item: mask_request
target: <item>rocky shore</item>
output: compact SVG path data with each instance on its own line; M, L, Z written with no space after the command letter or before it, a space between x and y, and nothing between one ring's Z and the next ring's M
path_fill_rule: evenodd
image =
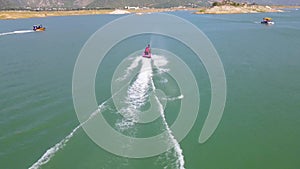
M89 15L110 14L127 14L131 13L141 15L147 13L168 12L182 10L192 11L199 10L201 9L197 8L150 8L148 9L132 9L126 10L122 9L118 9L112 10L114 9L108 10L81 10L61 11L27 11L23 10L0 11L0 20L14 19L35 18L43 17L58 16L62 16L83 15Z
M54 16L60 16L79 15L91 15L104 14L108 14L111 12L113 12L113 10L75 10L73 11L0 11L0 19L4 20L11 19L15 19L34 18L47 17Z
M269 6L253 5L235 6L227 5L224 5L220 6L216 6L209 8L200 10L194 13L199 14L229 14L246 13L254 13L271 12L283 12L283 10L273 8Z
M179 10L198 11L194 14L227 14L246 13L250 13L273 12L284 12L280 9L289 8L293 8L293 6L289 6L285 7L286 6L275 7L256 5L233 6L229 5L223 5L221 6L216 6L208 8L171 8L151 9L129 10L118 10L120 9L112 10L83 10L61 11L0 11L0 20L7 19L13 19L36 18L41 17L60 16L83 15L88 15L111 14L123 14L134 13L140 15L146 13L167 12Z

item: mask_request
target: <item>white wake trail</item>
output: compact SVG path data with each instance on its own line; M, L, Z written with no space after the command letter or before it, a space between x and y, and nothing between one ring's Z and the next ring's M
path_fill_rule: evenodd
M122 90L125 88L121 88L119 91L114 94L100 105L96 111L91 114L87 120L81 123L73 129L71 133L70 133L63 139L52 147L47 150L29 169L37 169L41 167L43 165L49 162L54 155L61 149L65 146L68 141L72 138L79 128L80 128L102 111L105 109L105 104ZM130 73L132 69L136 68L137 67L140 60L140 58L139 58L134 61L134 62L128 69L128 73ZM131 107L129 107L130 110L134 110L134 109L137 105L138 107L141 102L144 103L144 102L143 98L142 100L137 100L136 104L135 104ZM128 92L129 96L129 101L132 100L136 100L133 98L137 97L132 94L134 92L133 89L129 91ZM143 78L138 78L139 80L137 81L135 86L139 86L141 84L145 84L145 79ZM144 86L140 88L140 90L145 91L148 87L145 85ZM144 66L143 71L149 66ZM140 75L140 77L142 77L145 75ZM18 32L16 33L20 33L22 32ZM134 87L132 88L136 88L138 87ZM151 68L151 63L150 65Z
M32 30L22 30L18 31L14 31L10 32L0 33L0 36L8 35L17 34L21 34L35 32Z
M130 66L125 70L125 74L121 77L120 76L117 80L116 78L117 81L122 81L126 79L130 74L132 70L136 68L139 64L139 63L142 58L141 57L138 57L134 58L129 58L133 60Z
M56 144L52 147L47 150L40 159L33 164L29 169L37 169L41 167L43 165L50 161L50 159L54 156L56 152L63 148L69 140L73 137L77 130L87 123L90 120L95 116L98 114L105 108L104 105L107 102L103 102L98 108L96 111L91 114L87 120L80 124L72 130L72 132L63 139L60 142Z
M185 163L182 149L181 149L180 145L174 136L167 122L165 117L164 110L163 106L156 95L154 94L155 99L159 106L159 111L166 129L166 130L168 133L171 141L174 146L174 149L178 158L176 162L177 168L181 169L185 169L184 164ZM160 72L166 72L169 70L162 67L167 65L168 61L165 57L161 56L155 55L154 65L158 68ZM179 96L171 98L166 98L164 99L173 101L171 100L183 99L184 96L182 95ZM151 84L154 92L156 90L152 76L151 78Z
M105 104L109 101L120 92L125 88L121 88L120 90L115 93L109 98L103 102L99 105L97 110L92 113L88 118L88 119L81 123L73 129L71 133L70 133L63 139L52 147L47 150L31 167L28 168L31 169L37 169L41 167L43 165L49 162L51 159L56 153L58 151L64 147L68 141L72 138L79 128L80 128L93 118L98 114L105 110Z
M181 94L180 96L167 98L161 98L164 100L170 101L179 100L184 98L184 95Z
M129 70L137 67L140 60L142 64L138 75L136 79L133 83L128 89L127 93L127 97L125 99L126 104L127 104L126 108L121 109L120 112L124 118L120 122L116 123L117 128L123 131L132 128L138 121L138 116L139 110L146 102L149 97L149 90L152 88L153 91L155 91L155 86L152 77L153 77L153 73L151 64L151 60L139 57L135 59L131 65ZM173 135L171 130L167 123L165 118L163 106L156 95L154 95L155 99L159 106L159 111L162 118L163 122L172 144L174 145L174 149L177 157L176 164L177 169L184 169L184 159L183 152L178 142ZM168 70L161 67L168 65L167 64L168 62L166 58L162 56L154 55L153 59L154 61L154 65L161 70ZM166 98L170 100L182 99L184 95L182 95L172 98Z
M159 106L159 111L162 118L164 124L169 135L171 141L174 146L174 149L178 157L178 158L176 162L177 168L181 169L185 169L184 164L185 163L184 160L183 152L180 146L180 145L172 133L171 129L170 128L167 123L164 113L164 109L163 106L156 95L154 95L155 99ZM153 80L151 79L152 86L154 91L155 91L155 86Z
M152 76L151 60L147 59L142 59L142 63L140 71L136 79L130 87L128 88L127 93L127 97L125 98L126 108L122 108L119 113L124 117L120 122L116 123L116 126L122 131L130 128L135 125L138 121L138 114L140 110L139 110L146 102L149 96L148 93L150 85L150 80ZM138 58L140 59L135 59L136 64L137 63L139 62L141 57ZM139 65L133 65L135 66L130 66L136 68Z
M129 105L120 111L124 117L121 122L116 124L120 129L124 129L131 128L138 120L138 116L137 112L146 102L149 97L149 91L151 86L153 91L155 91L154 83L152 78L153 74L150 59L142 59L142 63L140 71L136 79L131 86L127 89L127 96L124 101ZM80 128L84 125L90 120L100 113L106 108L104 105L122 90L123 90L126 85L114 94L100 105L96 111L91 114L87 120L81 123L77 126L63 139L52 147L47 150L29 169L37 169L51 160L52 157L61 149L66 145L68 141L72 138L79 128ZM156 95L155 98L159 106L159 110L165 127L169 135L171 141L174 146L175 151L177 156L176 164L178 169L184 169L184 159L183 152L178 142L173 135L171 130L166 121L163 107ZM167 61L164 57L158 57L159 60L155 64L157 67L166 65ZM131 65L128 73L130 73L130 69L133 69L137 67L140 61L140 57L133 62L136 62ZM169 99L182 99L183 95L177 97Z

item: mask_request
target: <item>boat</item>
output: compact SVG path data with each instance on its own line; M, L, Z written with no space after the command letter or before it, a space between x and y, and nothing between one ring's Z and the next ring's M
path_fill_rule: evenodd
M41 25L33 25L33 31L44 31L47 29L44 27L40 24Z
M151 58L151 49L149 43L148 45L145 49L145 50L142 55L142 57L147 58Z
M273 25L274 24L274 20L273 22L272 18L266 17L262 19L264 20L261 21L261 24Z

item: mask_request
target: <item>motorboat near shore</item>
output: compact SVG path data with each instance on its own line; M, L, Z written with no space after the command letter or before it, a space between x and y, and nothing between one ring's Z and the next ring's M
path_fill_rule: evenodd
M47 29L44 27L40 24L41 25L33 25L33 31L44 31Z
M272 18L266 17L262 19L264 20L261 21L261 24L272 25L274 24L274 20L273 22Z

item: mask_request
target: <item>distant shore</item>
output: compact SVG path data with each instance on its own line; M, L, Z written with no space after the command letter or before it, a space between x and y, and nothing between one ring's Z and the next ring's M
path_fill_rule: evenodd
M8 10L10 11L0 11L0 19L4 20L13 19L18 19L33 18L37 18L55 16L60 16L79 15L91 15L104 14L108 14L114 10L83 10L65 11L35 11L17 10L18 11L12 10Z
M266 6L262 6L258 5L246 7L238 7L230 6L224 5L226 6L218 6L210 8L176 8L148 9L126 10L120 10L116 9L116 10L111 9L103 10L81 10L59 11L36 11L16 10L12 10L6 11L4 10L0 11L0 20L16 19L35 18L47 17L56 16L61 16L84 15L90 15L111 14L121 14L134 13L140 15L147 13L165 12L182 10L193 11L197 14L221 14L244 13L248 13L271 12L283 12L282 9L287 8L300 8L300 6L271 6L273 7Z
M189 8L185 9L177 8L162 8L160 9L141 9L133 10L135 9L127 10L122 10L118 9L114 10L113 9L103 10L76 10L56 11L39 11L19 10L4 10L0 11L0 20L18 19L33 18L37 18L55 16L63 16L84 15L90 15L111 14L126 14L131 13L142 14L146 13L165 12L179 10L190 10Z
M234 6L230 5L223 5L221 6L216 6L204 9L198 10L200 11L195 12L195 14L231 14L250 13L257 13L276 12L285 12L281 9L283 9L283 7L279 9L279 8L272 6L274 7L269 6L255 5Z

